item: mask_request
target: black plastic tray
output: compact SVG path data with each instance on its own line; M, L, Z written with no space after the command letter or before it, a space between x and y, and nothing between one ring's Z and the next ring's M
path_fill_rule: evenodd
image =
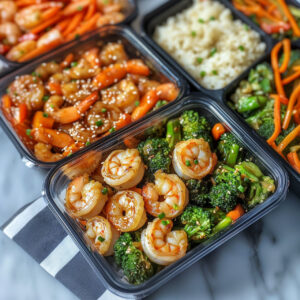
M118 133L104 142L96 144L81 153L76 153L68 163L64 163L52 169L45 180L43 194L50 208L59 221L78 246L85 258L108 289L119 296L124 297L145 297L200 259L262 217L284 200L286 196L289 183L287 174L268 149L260 144L248 134L247 128L236 121L235 117L227 107L199 94L195 94L169 106L164 108L150 118L146 119L126 130ZM94 159L98 158L98 163L102 155L120 147L124 138L137 135L153 124L159 123L166 119L177 116L187 109L197 110L202 115L206 116L209 122L213 123L217 121L225 124L254 156L256 162L264 172L274 178L276 185L276 191L264 202L251 210L226 230L189 251L183 258L167 267L144 283L140 285L132 285L126 282L111 259L106 259L97 253L92 251L84 238L83 232L71 217L66 213L64 205L64 198L66 187L70 181L69 176L84 172L89 166L95 164ZM81 168L83 162L86 168ZM83 161L89 161L88 165Z
M195 89L202 92L207 95L218 99L222 98L227 88L235 84L243 74L248 71L250 67L245 70L242 74L235 79L228 85L221 89L207 89L197 82L194 77L185 70L178 62L153 40L152 36L156 27L157 26L165 22L167 18L176 14L192 5L193 0L169 0L164 4L145 15L141 23L141 32L142 38L164 58L182 74L184 75L189 82L193 85ZM234 8L231 3L225 0L213 0L219 2L231 11L234 19L239 19L255 31L259 33L261 40L266 43L266 53L269 53L272 47L272 41L270 37L250 20L242 13Z
M0 56L0 64L3 64L3 68L0 68L0 78L22 66L34 60L36 60L36 58L27 61L23 63L19 63L14 61L8 60L5 56L1 55ZM125 10L126 18L121 22L115 25L122 24L128 24L130 23L136 18L138 9L137 6L137 0L125 0L129 3ZM66 42L59 46L40 56L39 57L43 56L49 53L51 53L57 50L65 45L72 43L73 42ZM93 32L97 31L97 29L82 35L83 37Z
M8 85L14 80L16 76L26 74L31 74L41 63L53 60L61 60L65 57L67 53L76 51L78 49L82 50L90 48L97 44L100 41L116 41L121 40L124 44L127 52L134 57L140 57L145 60L152 70L162 77L176 84L180 90L178 97L173 101L178 101L189 91L189 87L186 81L176 71L157 55L127 26L118 26L113 25L109 26L106 26L88 35L83 36L78 40L73 41L46 55L20 68L14 72L9 74L0 80L0 100L6 92ZM57 162L51 163L39 161L34 156L21 141L10 124L6 119L1 110L0 111L0 125L16 147L22 159L28 167L37 166L44 168L50 168L61 162L69 159L69 156ZM153 112L146 115L145 118L151 117L155 112ZM105 141L108 137L104 137L101 141ZM113 136L117 133L113 133L109 136ZM169 106L170 104L165 105Z

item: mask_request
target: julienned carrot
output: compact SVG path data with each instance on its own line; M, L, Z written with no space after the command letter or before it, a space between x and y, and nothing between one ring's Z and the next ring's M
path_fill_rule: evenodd
M32 59L40 55L41 55L46 52L61 44L61 40L55 40L51 42L50 43L37 48L36 48L30 52L22 56L18 61L19 62L24 62L28 60Z
M286 85L290 83L299 77L300 77L300 70L297 71L291 75L283 79L282 82L283 85Z
M52 129L52 128L54 124L54 119L53 119L45 114L45 113L41 111L37 111L34 116L33 118L32 125L33 128L37 128L42 127Z
M276 89L278 94L284 96L285 98L285 91L284 91L279 70L278 59L278 54L282 46L282 41L280 42L278 42L273 48L271 52L271 62L273 70L275 83Z
M279 73L284 73L287 69L290 60L291 52L291 43L290 39L287 39L287 38L283 40L284 58L282 63L279 69Z
M290 98L285 115L283 122L282 128L286 130L288 127L293 114L293 112L294 106L298 97L300 93L300 85L298 85L293 91L290 97Z
M274 107L274 131L271 137L267 140L268 144L273 144L279 135L281 131L281 121L280 104L280 98L277 94L274 98L275 98Z
M300 162L297 152L291 152L287 154L287 158L289 162L295 170L299 173L300 173Z
M2 103L3 107L7 109L11 107L12 103L11 97L9 95L5 94L6 95L3 95L2 99Z
M46 11L42 13L42 20L46 21L47 20L53 17L60 11L61 7L55 6L57 7L52 7L47 10Z
M289 100L287 100L289 99L281 95L274 94L270 94L270 98L271 97L275 99L276 96L279 96L280 102L285 105L287 105Z
M231 218L233 222L234 221L235 221L243 215L244 215L245 212L241 204L237 204L235 208L232 211L228 212L226 216Z
M63 68L65 68L69 66L74 59L74 55L73 53L69 53L65 58L64 61L59 65Z
M300 37L300 29L292 14L289 9L285 1L286 0L278 0L279 3L285 15L289 21L293 30L293 33L296 35L294 36Z
M132 121L135 121L143 117L148 112L153 108L159 99L159 97L156 91L154 90L150 90L143 96L138 107L135 108L131 116Z
M216 139L216 141L220 139L220 138L226 131L225 127L220 123L216 123L213 127L212 130L212 134L215 141Z
M279 145L278 144L277 151L280 153L282 153L283 150L298 136L300 132L300 125L298 125L295 129L288 134Z
M85 21L90 19L96 11L96 0L90 0L90 4L89 4L87 12L84 18Z
M53 82L49 82L48 85L48 89L55 94L60 95L62 95L61 85L59 83Z
M61 14L58 14L45 21L41 24L35 27L31 30L31 33L36 34L37 34L43 31L50 26L54 24L60 20L62 16Z
M62 33L64 37L65 37L76 29L80 23L83 17L83 12L80 12L76 14L75 13L71 20L66 29Z

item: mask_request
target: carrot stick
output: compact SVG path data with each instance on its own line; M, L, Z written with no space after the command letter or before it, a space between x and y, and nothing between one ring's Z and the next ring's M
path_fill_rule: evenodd
M231 218L233 222L234 221L235 221L243 215L244 215L245 212L241 204L237 204L235 208L232 211L228 212L226 216Z
M11 107L12 105L12 101L10 96L6 94L4 96L3 94L2 101L3 107L6 108L6 109Z
M37 56L41 55L46 52L61 44L61 40L56 40L46 45L44 45L40 47L36 48L30 52L22 56L18 61L19 62L23 62L34 58Z
M273 48L271 52L271 62L274 74L275 83L277 92L278 94L284 96L285 98L285 93L281 80L278 63L278 54L282 46L282 42L278 42Z
M20 103L18 107L19 111L18 120L17 119L18 123L22 123L26 120L28 113L27 107L25 103L21 103L21 105Z
M281 122L280 105L280 97L277 95L275 95L274 110L274 131L271 137L267 140L268 144L273 144L280 133L281 131Z
M290 99L287 108L285 116L283 122L282 128L286 130L288 128L290 121L292 117L294 105L299 95L300 91L300 85L298 85L293 91L290 97Z
M289 162L295 170L299 173L300 173L300 162L297 152L291 152L287 154L287 158Z
M298 125L294 130L289 133L279 145L278 144L277 151L280 153L282 153L283 150L298 136L300 132L300 125Z
M62 34L63 34L64 38L65 37L69 34L75 30L80 23L83 17L83 12L79 12L81 13L74 14L73 19L72 17L71 21L67 27Z
M60 84L59 84L55 82L49 82L48 84L48 88L51 93L58 95L62 95L62 92Z
M291 43L290 39L285 39L281 42L283 42L284 54L284 59L282 63L282 64L279 69L279 73L284 73L287 69L290 60L291 52Z
M37 111L34 116L33 118L32 125L33 128L37 128L42 127L52 129L52 128L54 124L54 119L53 119L43 112L41 111Z
M60 11L61 7L56 6L56 7L49 8L49 9L42 13L42 20L46 20L45 21L55 16Z
M96 11L96 1L94 0L90 0L90 4L89 4L87 12L84 18L84 21L86 21L90 19Z
M41 24L33 28L31 31L32 34L37 34L43 31L48 27L52 25L60 20L62 16L61 14L58 14L47 20Z
M63 32L69 24L70 20L70 18L68 18L66 19L61 21L54 27L61 32Z
M285 1L286 0L278 0L279 3L283 11L283 12L289 21L293 30L293 34L294 32L295 36L300 37L300 28L299 28L297 23L294 18L294 17L290 11Z
M275 99L276 96L279 96L281 104L288 105L288 98L284 97L281 95L274 94L270 94L269 96Z
M283 85L286 85L290 83L299 77L300 77L300 70L297 71L291 75L283 79L282 82Z
M132 122L131 120L131 116L129 114L125 113L122 113L118 121L116 122L115 127L116 130L120 129L126 126Z
M79 11L81 11L86 8L89 4L90 0L79 0L75 2L72 2L67 6L64 8L63 13L66 17L67 16L71 15Z
M73 53L69 53L65 58L64 61L59 65L63 68L65 68L69 66L74 59L74 57Z

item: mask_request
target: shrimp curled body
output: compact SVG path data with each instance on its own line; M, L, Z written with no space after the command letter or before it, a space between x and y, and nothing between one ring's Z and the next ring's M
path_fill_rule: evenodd
M142 192L144 198L146 211L153 216L157 217L163 212L167 218L174 218L181 214L184 209L189 201L188 191L185 185L181 179L177 175L173 174L166 174L160 170L155 173L155 184L151 183L148 183L143 187Z
M142 179L144 174L145 168L141 158L137 149L128 149L124 150L116 150L111 153L104 162L101 172L105 182L109 185L119 190L124 189L128 189L136 186Z
M184 230L179 230L171 231L173 224L171 220L155 218L152 222L148 223L147 228L143 230L142 234L141 239L143 250L150 260L155 263L161 265L168 265L178 260L184 256L187 250L188 242L187 236Z
M144 207L144 201L142 196L136 192L128 190L124 191L121 191L115 194L108 202L106 207L106 211L108 220L112 223L117 230L124 232L134 231L142 227L145 223L147 219L146 214Z
M173 165L174 169L178 176L184 179L201 179L213 171L217 161L216 154L211 152L209 144L201 138L202 139L192 139L184 141L177 143L173 152Z

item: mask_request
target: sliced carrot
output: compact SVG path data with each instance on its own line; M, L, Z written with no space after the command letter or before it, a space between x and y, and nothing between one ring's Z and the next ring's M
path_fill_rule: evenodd
M279 73L284 73L287 69L290 60L291 52L291 43L290 39L287 39L287 38L282 41L283 43L284 55L284 59L282 63L282 64L279 69Z
M75 2L72 2L67 6L64 8L63 13L66 16L68 16L78 12L78 11L82 11L84 9L89 5L90 1L91 0L79 0Z
M280 100L281 103L285 105L287 105L289 100L289 99L281 95L274 94L270 94L270 98L271 97L275 99L276 96L279 96Z
M87 12L84 18L85 21L90 19L93 16L97 9L96 2L96 0L90 0L90 4L89 4Z
M285 116L283 122L282 128L286 130L288 128L291 118L292 118L293 110L295 103L300 93L300 85L298 85L293 91L290 97L289 103L288 104Z
M25 103L22 103L18 105L18 123L23 123L26 119L28 115L28 111L27 107Z
M69 22L72 20L69 18L67 18L63 20L58 23L55 27L55 28L61 32L63 32L69 24Z
M52 7L47 10L46 11L42 13L42 20L46 20L45 21L52 18L60 11L61 7L55 6L57 7Z
M159 97L161 100L165 100L170 102L175 100L178 96L179 92L179 90L174 83L168 82L170 83L159 84L161 85L157 86L156 91L159 96Z
M118 121L116 122L115 127L116 130L120 129L128 125L132 122L131 119L131 115L130 115L126 113L122 113Z
M294 17L290 11L285 1L286 0L278 0L279 3L285 15L289 21L293 30L293 33L296 35L294 36L300 37L300 29Z
M274 110L274 131L271 137L267 140L268 144L273 144L279 135L281 131L281 115L280 111L281 107L280 106L281 102L280 101L280 97L277 95L275 95Z
M77 28L81 21L83 17L83 12L78 12L80 13L74 14L74 15L67 27L62 33L64 37L68 36L71 33Z
M59 65L63 68L65 68L69 66L74 59L74 55L73 53L69 53L65 58L64 61Z
M299 135L300 131L300 125L298 125L295 129L288 134L279 145L278 144L277 150L279 153L283 153L281 152Z
M60 20L62 16L61 14L56 14L58 15L55 15L51 18L50 18L39 25L33 28L30 32L33 34L38 34L43 31L47 28L49 27Z
M132 59L126 62L126 68L128 73L137 74L135 75L149 76L150 72L150 70L148 66L143 63L144 62L139 59Z
M41 111L37 111L34 116L33 119L32 126L33 128L37 128L42 127L51 129L53 127L54 123L54 119L53 119L45 114L45 113Z
M278 54L282 46L282 42L278 42L273 48L271 52L271 62L274 74L275 83L276 89L278 94L284 96L285 98L285 92L282 84L279 70L278 59Z
M231 218L234 222L235 221L239 218L244 215L245 212L241 204L237 204L235 208L232 211L228 212L226 216Z
M216 141L220 139L220 138L226 131L225 127L220 123L216 123L213 127L212 130L212 134L215 141L216 139Z
M283 85L286 85L290 83L299 77L300 77L300 70L298 71L297 71L291 75L283 79L282 82Z
M38 56L43 54L43 53L47 52L61 44L61 39L53 41L51 43L44 45L40 47L36 48L28 53L22 56L18 61L19 62L24 62L28 60L30 60Z
M58 95L62 95L61 85L59 83L53 82L49 82L47 86L49 90L51 93L52 94Z
M11 107L12 106L12 102L11 97L7 94L6 94L2 96L2 103L4 108L6 108L6 109Z
M138 138L132 137L127 137L129 138L125 138L123 141L124 145L128 148L132 149L137 147L140 141L141 140L136 139Z
M287 158L289 162L295 170L299 173L300 173L300 162L297 152L291 152L287 154Z

